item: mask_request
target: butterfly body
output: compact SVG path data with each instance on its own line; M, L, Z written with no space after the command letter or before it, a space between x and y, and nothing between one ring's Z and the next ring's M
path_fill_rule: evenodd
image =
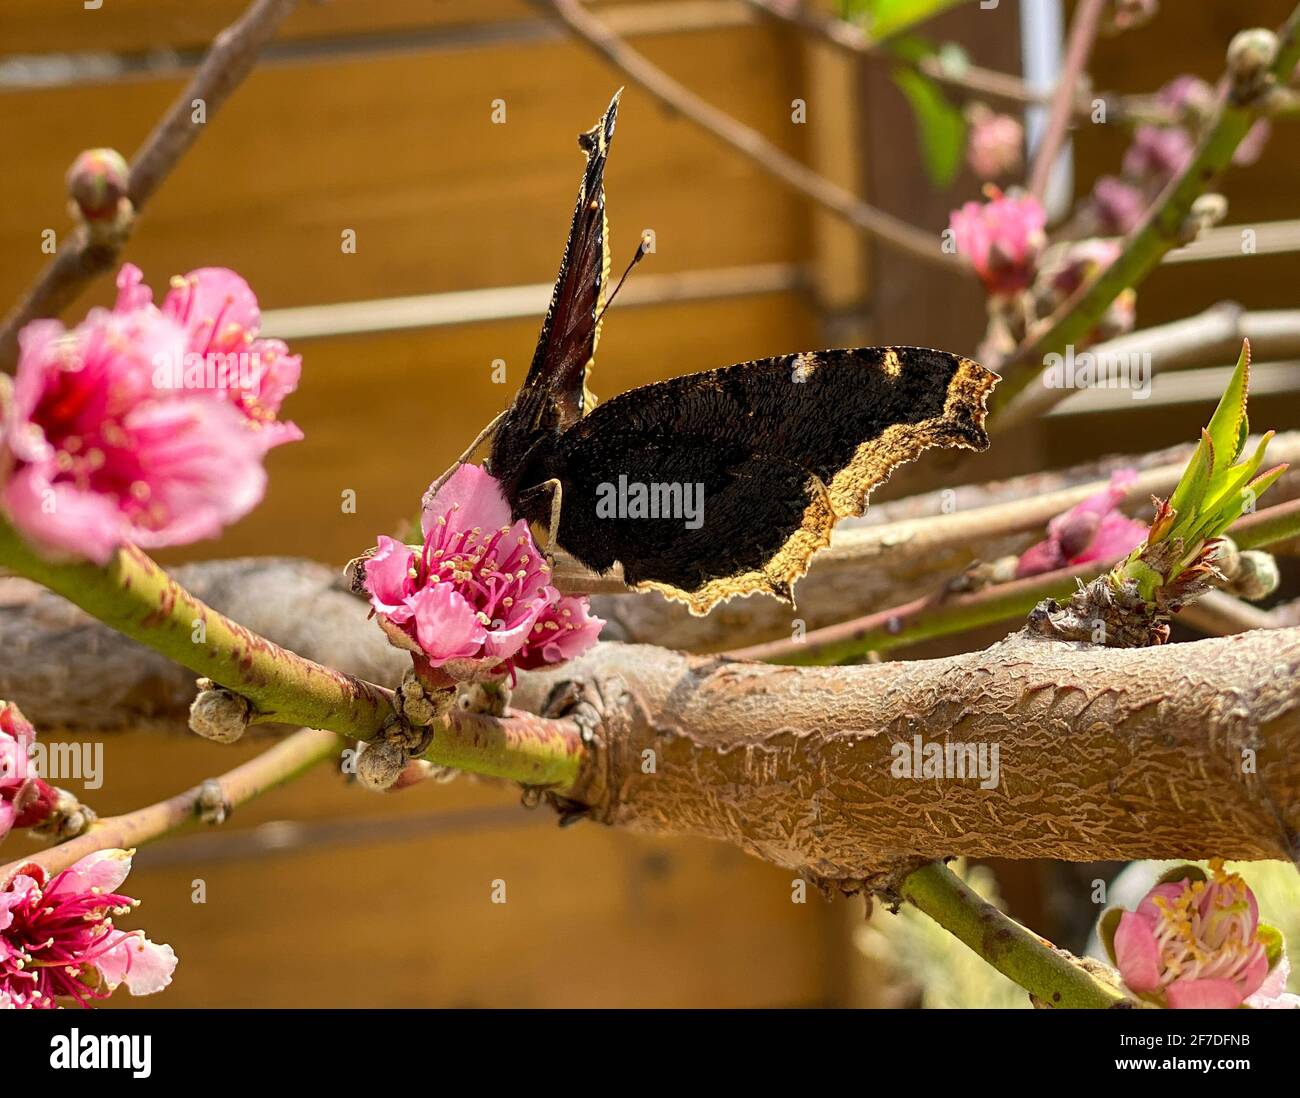
M609 269L602 175L618 102L616 97L600 124L582 139L588 162L556 288L529 375L494 437L490 465L517 517L547 526L558 544L590 569L603 573L620 563L627 584L660 591L702 614L724 599L761 590L787 600L813 554L826 545L836 520L864 512L868 495L895 467L930 446L987 447L983 404L997 377L966 357L923 348L883 347L807 352L751 361L631 389L596 407L585 384L598 337Z

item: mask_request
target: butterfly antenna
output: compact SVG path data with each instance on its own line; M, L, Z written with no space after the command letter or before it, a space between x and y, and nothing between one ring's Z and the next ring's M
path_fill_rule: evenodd
M605 313L613 302L619 291L632 271L648 253L649 233L642 235L635 254L608 298L596 319L597 325L601 322Z

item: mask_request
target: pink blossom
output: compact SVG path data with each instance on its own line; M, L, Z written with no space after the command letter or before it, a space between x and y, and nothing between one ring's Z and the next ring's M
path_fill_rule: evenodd
M47 783L29 771L29 754L36 737L34 728L11 703L0 701L0 839L13 828L32 827L46 818L54 807L57 794Z
M1022 192L1012 191L1005 194L990 184L985 189L988 202L969 202L951 213L949 227L953 235L958 252L968 257L990 295L1008 295L1024 289L1031 281L1036 260L1046 242L1044 209L1037 199Z
M1207 117L1214 107L1216 98L1215 89L1207 82L1199 77L1189 74L1183 74L1172 79L1159 89L1156 95L1158 104L1183 116L1191 116L1192 120Z
M1211 862L1212 879L1195 870L1182 879L1164 881L1148 892L1135 911L1121 913L1108 948L1126 986L1139 996L1169 1008L1223 1008L1297 1005L1300 1001L1284 993L1286 970L1284 958L1270 969L1267 945L1261 935L1258 907L1254 895L1239 875L1225 871L1220 861Z
M972 170L981 180L995 180L1016 172L1022 166L1023 125L1011 115L996 113L983 104L975 103L967 113L968 128L967 161Z
M1148 525L1126 517L1117 509L1138 475L1132 468L1113 472L1109 485L1049 522L1047 538L1025 551L1017 562L1016 577L1021 578L1093 561L1113 559L1127 553L1146 538Z
M1145 182L1151 190L1158 190L1187 166L1193 156L1195 145L1188 131L1180 127L1145 124L1139 126L1123 160L1123 175L1136 182Z
M117 930L112 919L129 913L139 902L118 892L131 867L131 851L109 849L90 854L51 878L35 863L23 866L0 890L0 999L13 1006L47 1008L76 1004L87 1006L94 1000L106 998L123 982L133 996L158 992L169 984L177 961L171 946L153 944L142 932Z
M461 465L422 513L423 547L418 555L394 539L380 536L376 553L365 564L365 588L391 642L414 653L417 665L440 669L448 679L489 678L571 659L593 644L604 622L589 615L586 597L563 596L547 582L550 569L523 519L512 524L510 508L496 480L475 465Z
M304 437L294 424L275 418L285 397L296 389L301 373L301 356L289 354L283 340L259 338L260 311L256 297L243 277L226 268L202 268L174 278L159 311L184 327L187 355L247 355L250 365L247 385L219 385L210 389L211 394L230 402L244 414L264 450ZM142 284L139 269L127 264L118 279L125 298L138 306L149 305L152 293Z
M20 358L12 390L0 419L0 508L25 537L47 550L104 563L118 546L129 541L150 548L188 543L211 536L249 512L265 494L264 454L269 447L301 435L293 425L277 423L273 414L297 380L298 358L284 355L282 343L255 340L256 305L242 280L229 272L197 272L157 310L135 267L125 266L118 276L119 300L112 310L95 309L71 332L56 321L34 321L20 332ZM170 384L191 350L240 346L266 350L269 366L253 393L191 386ZM214 288L199 308L197 287ZM219 299L236 319L226 323Z
M1098 232L1108 235L1125 235L1132 231L1142 220L1148 205L1146 197L1141 189L1114 176L1102 176L1095 182L1089 206L1096 221Z

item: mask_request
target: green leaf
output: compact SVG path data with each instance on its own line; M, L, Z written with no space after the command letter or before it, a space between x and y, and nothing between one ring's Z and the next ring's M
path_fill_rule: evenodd
M1228 467L1238 459L1244 446L1248 430L1246 411L1249 382L1250 352L1249 342L1244 340L1236 368L1207 428L1211 441L1223 467Z
M1213 473L1215 462L1215 447L1207 430L1203 430L1201 439L1168 504L1177 516L1169 536L1184 536L1196 523L1200 506Z
M894 82L908 99L916 119L925 168L932 182L939 186L946 186L952 182L960 166L965 144L966 123L962 112L949 101L935 82L911 69L899 68L893 72Z
M864 27L873 38L882 39L901 32L946 10L967 2L967 0L866 0L865 3L854 3L849 6L856 11L865 11Z
M1189 540L1198 536L1206 538L1217 536L1232 523L1255 498L1254 492L1245 487L1262 464L1268 444L1275 435L1270 431L1262 439L1252 457L1246 461L1216 472L1206 492L1195 529L1190 532Z

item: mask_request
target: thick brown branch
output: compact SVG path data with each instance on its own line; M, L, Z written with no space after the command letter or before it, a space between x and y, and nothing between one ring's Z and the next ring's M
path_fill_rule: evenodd
M649 647L601 646L575 664L524 680L515 699L530 708L545 705L554 687L587 700L603 714L591 762L572 795L600 822L652 832L694 833L728 841L778 865L840 883L874 879L882 866L908 856L964 855L1077 860L1190 857L1293 858L1300 843L1300 629L1136 650L1100 649L1016 635L988 650L947 659L843 668L792 669L677 654ZM959 743L998 752L997 785L982 789L979 778L897 777L896 753L912 758L915 742Z

